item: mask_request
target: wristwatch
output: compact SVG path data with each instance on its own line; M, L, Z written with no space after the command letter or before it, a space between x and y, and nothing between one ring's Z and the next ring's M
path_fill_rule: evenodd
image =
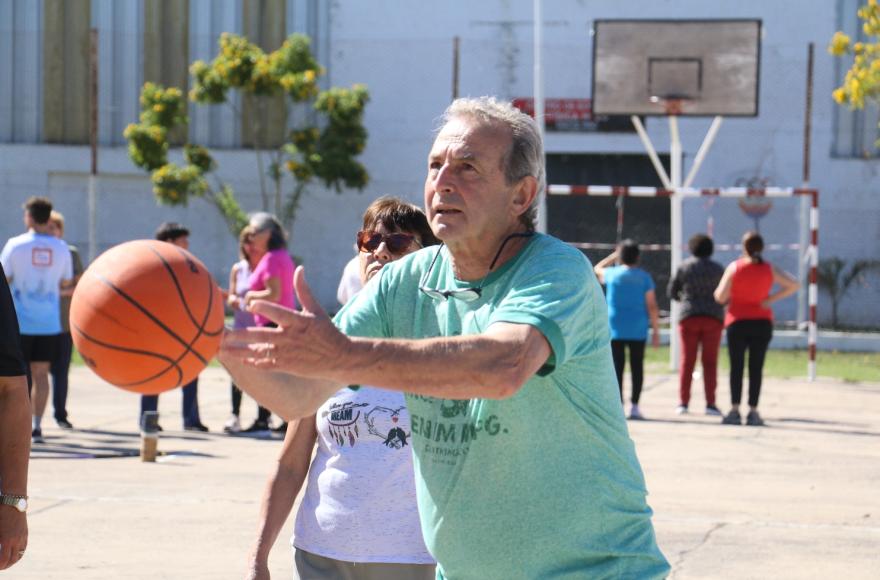
M28 503L28 496L0 494L0 505L7 505L13 507L23 513L27 511Z

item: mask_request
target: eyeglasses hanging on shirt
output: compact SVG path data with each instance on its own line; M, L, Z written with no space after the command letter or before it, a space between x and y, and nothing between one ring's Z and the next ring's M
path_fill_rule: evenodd
M482 294L482 290L486 280L498 261L505 246L511 239L531 237L535 232L519 232L508 235L502 242L494 258L491 263L487 272L476 287L465 288L461 289L449 289L445 290L432 288L426 286L430 273L434 266L442 250L443 245L442 243L432 261L427 272L423 275L418 289L433 299L446 301L450 298L454 298L463 302L472 302L480 298Z

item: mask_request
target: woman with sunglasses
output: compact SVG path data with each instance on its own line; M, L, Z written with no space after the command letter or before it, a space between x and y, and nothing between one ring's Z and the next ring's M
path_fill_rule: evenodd
M434 561L423 543L416 501L412 455L409 445L410 420L402 393L364 386L339 390L317 410L315 415L289 424L279 462L267 485L261 508L259 535L251 555L247 579L269 579L268 555L304 482L307 486L297 515L292 543L294 550L294 578L341 578L354 579L382 578L426 580L435 578ZM438 244L421 209L396 198L382 197L371 204L363 215L363 229L356 234L361 280L365 285L377 275L385 264L402 258L423 247Z

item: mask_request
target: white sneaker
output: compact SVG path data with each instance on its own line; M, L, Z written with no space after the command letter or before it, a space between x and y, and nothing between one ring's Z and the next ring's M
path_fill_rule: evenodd
M241 432L241 427L239 417L236 415L231 415L224 425L223 431L227 433L237 433Z
M631 407L630 413L628 418L631 420L644 420L644 416L641 413L638 405L634 404Z
M681 415L688 414L689 411L687 406L685 405L678 405L675 410L675 411L677 415Z

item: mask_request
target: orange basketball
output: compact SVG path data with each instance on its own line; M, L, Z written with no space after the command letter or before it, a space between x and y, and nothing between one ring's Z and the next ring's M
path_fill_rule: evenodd
M70 313L70 327L74 344L88 366L103 379L123 389L144 394L156 394L186 384L195 378L218 351L224 324L224 305L218 286L203 264L190 253L169 243L149 240L137 240L113 247L97 258L84 273L73 295Z

